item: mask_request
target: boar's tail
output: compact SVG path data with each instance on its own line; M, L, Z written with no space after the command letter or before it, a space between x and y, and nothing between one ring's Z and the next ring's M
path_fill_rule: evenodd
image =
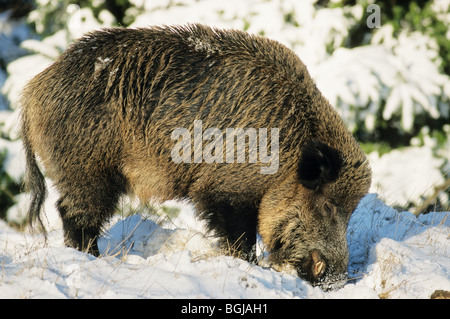
M32 227L34 223L37 220L44 231L45 229L40 214L41 208L47 196L47 193L45 179L38 166L35 155L30 144L26 130L23 124L22 133L22 138L24 146L26 158L26 168L25 172L24 181L25 190L31 193L31 201L28 212L28 221Z

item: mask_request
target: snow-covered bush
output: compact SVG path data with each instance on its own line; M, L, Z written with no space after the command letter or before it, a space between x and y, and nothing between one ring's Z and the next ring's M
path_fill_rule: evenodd
M103 24L110 25L115 22L115 18L111 12L104 9L104 5L103 1L88 1L60 0L35 0L36 4L35 8L28 16L28 22L33 25L37 33L44 37L52 35L61 30L65 30L69 32L68 36L70 42L74 39L71 33L76 32L75 38L79 37L81 33L87 30L86 26L97 27ZM108 3L114 4L113 0Z
M74 4L66 8L66 12L71 13L65 16L65 27L42 39L28 39L22 42L22 47L28 50L31 54L15 60L8 64L7 70L9 75L1 91L2 94L6 95L11 103L11 108L17 108L20 93L23 87L31 78L53 62L67 47L71 42L80 37L85 33L94 29L111 26L114 22L114 17L107 11L102 11L99 16L101 20L96 19L91 10L87 8L80 8ZM36 16L40 9L30 12L31 17ZM38 23L43 23L40 19Z
M7 78L6 67L9 63L21 56L26 55L26 50L20 47L20 43L26 39L30 38L32 33L22 19L11 19L12 12L11 10L0 12L0 88L3 86ZM0 94L0 111L9 108L9 102L7 98Z
M374 36L374 44L357 47L352 49L342 48L337 49L329 58L313 69L313 74L319 86L332 103L338 109L351 130L361 129L362 124L368 132L372 132L383 123L398 117L401 129L408 133L412 132L418 117L434 119L441 117L450 118L450 77L439 72L438 65L431 59L437 57L437 52L431 48L434 42L425 36L416 33L411 35L402 34L397 38L387 43L377 43L380 39Z
M22 144L21 141L9 141L0 137L0 218L5 220L7 209L16 202L16 197L21 191L21 178L24 172L23 161L17 158L20 154Z

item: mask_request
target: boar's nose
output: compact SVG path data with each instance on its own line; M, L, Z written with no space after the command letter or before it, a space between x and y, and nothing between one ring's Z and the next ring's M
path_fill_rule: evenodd
M308 255L299 266L298 272L300 277L307 280L313 284L316 284L322 281L325 278L322 278L326 272L327 264L325 260L319 250L314 249L309 252Z
M332 265L327 264L327 261L320 252L319 250L314 249L309 252L309 255L304 261L298 270L300 277L309 281L313 286L319 286L322 290L326 291L339 289L346 283L347 277L347 271L339 272L334 271L335 267Z
M310 253L311 260L310 267L309 271L313 279L313 281L317 281L318 280L322 277L325 272L326 266L326 264L321 255L317 250L312 250Z

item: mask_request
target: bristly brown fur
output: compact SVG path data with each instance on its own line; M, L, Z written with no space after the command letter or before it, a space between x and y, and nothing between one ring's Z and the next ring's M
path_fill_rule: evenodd
M22 101L23 133L27 153L29 174L28 184L35 195L30 213L31 218L38 216L45 191L41 184L43 177L36 169L34 154L38 155L61 196L57 205L62 218L67 245L85 250L92 241L91 252L98 254L95 242L103 224L113 213L120 196L125 193L134 194L143 200L153 197L161 199L190 198L211 229L227 243L239 248L248 259L252 259L257 229L276 260L289 260L301 269L314 250L314 260L328 265L325 277L345 272L348 256L345 233L349 217L361 197L368 191L371 175L365 156L335 111L322 95L309 75L306 67L292 51L275 41L234 30L223 30L195 25L130 29L112 28L91 32L71 45L57 61L30 81L24 90ZM202 120L203 128L279 128L279 170L274 174L260 175L261 163L208 164L204 163L176 164L171 160L171 131L182 126L192 132L194 120ZM306 147L309 155L301 156ZM306 173L310 168L315 174Z

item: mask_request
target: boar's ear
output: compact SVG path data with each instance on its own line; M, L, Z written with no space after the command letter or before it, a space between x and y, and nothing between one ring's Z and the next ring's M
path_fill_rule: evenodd
M303 148L298 168L298 177L301 184L305 187L312 190L316 190L326 183L334 181L337 177L342 166L342 160L339 151L317 140L311 140L306 143Z

